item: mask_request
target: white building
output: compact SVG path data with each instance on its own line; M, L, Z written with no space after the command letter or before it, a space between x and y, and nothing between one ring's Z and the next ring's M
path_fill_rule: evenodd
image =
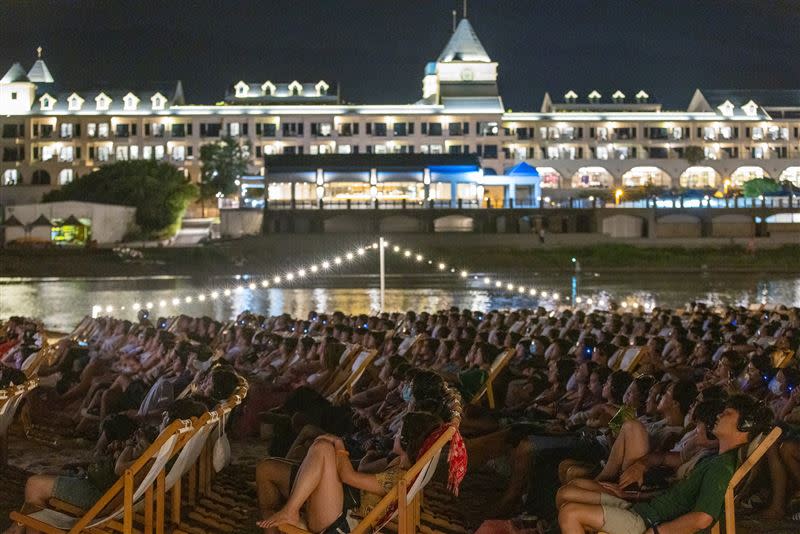
M181 83L145 89L101 87L91 91L56 90L53 76L40 56L28 72L16 62L0 81L0 203L14 203L70 181L110 161L147 158L170 161L194 180L200 180L199 147L229 135L251 144L251 173L263 175L263 156L275 154L434 153L479 155L485 175L500 175L522 161L538 169L543 190L552 196L574 194L574 189L628 187L650 184L663 187L710 188L735 187L754 177L770 177L800 185L800 90L771 91L695 90L685 110L665 110L643 90L595 90L584 96L571 91L558 97L545 93L539 110L507 112L498 89L498 64L491 60L467 19L462 19L437 60L425 66L420 100L410 104L356 105L343 103L334 84L321 80L313 83L241 80L230 87L222 105L185 103ZM496 201L509 194L500 189L491 193Z

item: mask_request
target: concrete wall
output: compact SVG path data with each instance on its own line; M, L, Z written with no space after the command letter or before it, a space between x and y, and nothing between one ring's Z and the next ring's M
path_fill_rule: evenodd
M694 238L701 236L701 222L699 218L690 215L676 214L660 217L656 222L655 235L659 238L679 238L683 237Z
M224 237L240 237L248 235L260 235L262 230L263 214L262 210L220 210L220 234Z
M712 237L751 237L755 235L755 223L752 218L746 215L734 214L716 216L712 220Z
M0 206L8 206L24 204L31 204L40 203L44 194L54 188L52 186L44 185L20 185L18 186L0 186Z
M643 236L644 228L644 220L638 217L627 215L615 215L610 217L605 218L602 223L602 233L614 238L638 238Z

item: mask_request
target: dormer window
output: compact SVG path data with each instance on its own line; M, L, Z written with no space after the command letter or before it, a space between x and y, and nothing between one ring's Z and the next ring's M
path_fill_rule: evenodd
M44 94L40 99L40 109L43 111L52 111L55 104L57 100L48 94Z
M243 98L248 96L249 89L249 85L243 81L239 81L234 87L235 93L236 98Z
M140 100L137 96L132 93L128 93L123 99L124 105L124 111L135 111L137 108Z
M329 89L330 86L324 80L320 80L315 86L316 92L317 92L317 96L322 96L326 94Z
M158 92L151 97L151 106L152 110L164 110L166 105L167 100L166 97L159 92Z
M569 90L564 96L565 102L570 103L575 103L578 97L577 92L576 94L573 90Z
M589 92L588 98L590 103L595 103L599 102L601 98L601 94L598 91L594 90L590 93Z
M718 107L723 116L732 117L734 113L734 105L728 100L727 100Z
M302 93L302 85L296 80L289 84L288 89L291 96L300 96Z
M635 96L637 102L640 103L645 103L649 99L649 95L643 90L640 90Z
M95 99L96 103L96 111L107 111L109 110L112 99L104 93L100 93Z
M612 95L612 99L614 103L621 103L623 102L625 98L625 94L623 93L619 90L618 90L613 94Z
M80 111L85 100L78 95L78 94L74 93L67 98L68 104L68 111Z
M756 117L758 110L758 105L751 99L749 102L742 106L742 109L748 117Z
M271 81L267 81L261 86L262 92L262 94L266 96L273 96L275 95L276 87Z

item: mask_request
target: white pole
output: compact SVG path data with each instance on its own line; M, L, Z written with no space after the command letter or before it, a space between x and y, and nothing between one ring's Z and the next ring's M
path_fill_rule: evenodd
M380 236L379 241L379 252L380 274L380 307L381 311L385 311L385 254L384 256L385 249L385 245L384 238Z

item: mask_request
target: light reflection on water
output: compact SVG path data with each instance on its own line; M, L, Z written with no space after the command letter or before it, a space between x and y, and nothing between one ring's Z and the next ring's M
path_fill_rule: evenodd
M304 316L311 310L343 310L353 313L368 313L378 311L380 299L378 276L342 276L333 278L304 281L306 287L273 288L233 293L230 297L187 304L183 302L177 307L171 305L171 299L210 291L206 285L188 278L128 279L90 279L0 280L0 318L16 315L40 317L50 329L66 330L75 324L97 304L114 306L114 315L134 318L132 302L155 303L154 315L170 315L178 311L192 315L208 315L218 319L227 319L246 309L270 315L286 312L296 316ZM734 304L767 303L800 306L800 275L659 273L655 274L609 274L584 273L576 277L571 274L515 272L502 279L560 295L562 303L568 304L578 298L604 302L610 298L644 305L679 306L691 300ZM475 309L526 307L540 304L539 298L507 292L483 284L483 275L465 282L442 274L391 276L387 278L386 305L388 310L436 310L453 306ZM232 286L237 283L232 279L216 279L215 286ZM168 304L162 311L158 307L159 300L166 300Z

